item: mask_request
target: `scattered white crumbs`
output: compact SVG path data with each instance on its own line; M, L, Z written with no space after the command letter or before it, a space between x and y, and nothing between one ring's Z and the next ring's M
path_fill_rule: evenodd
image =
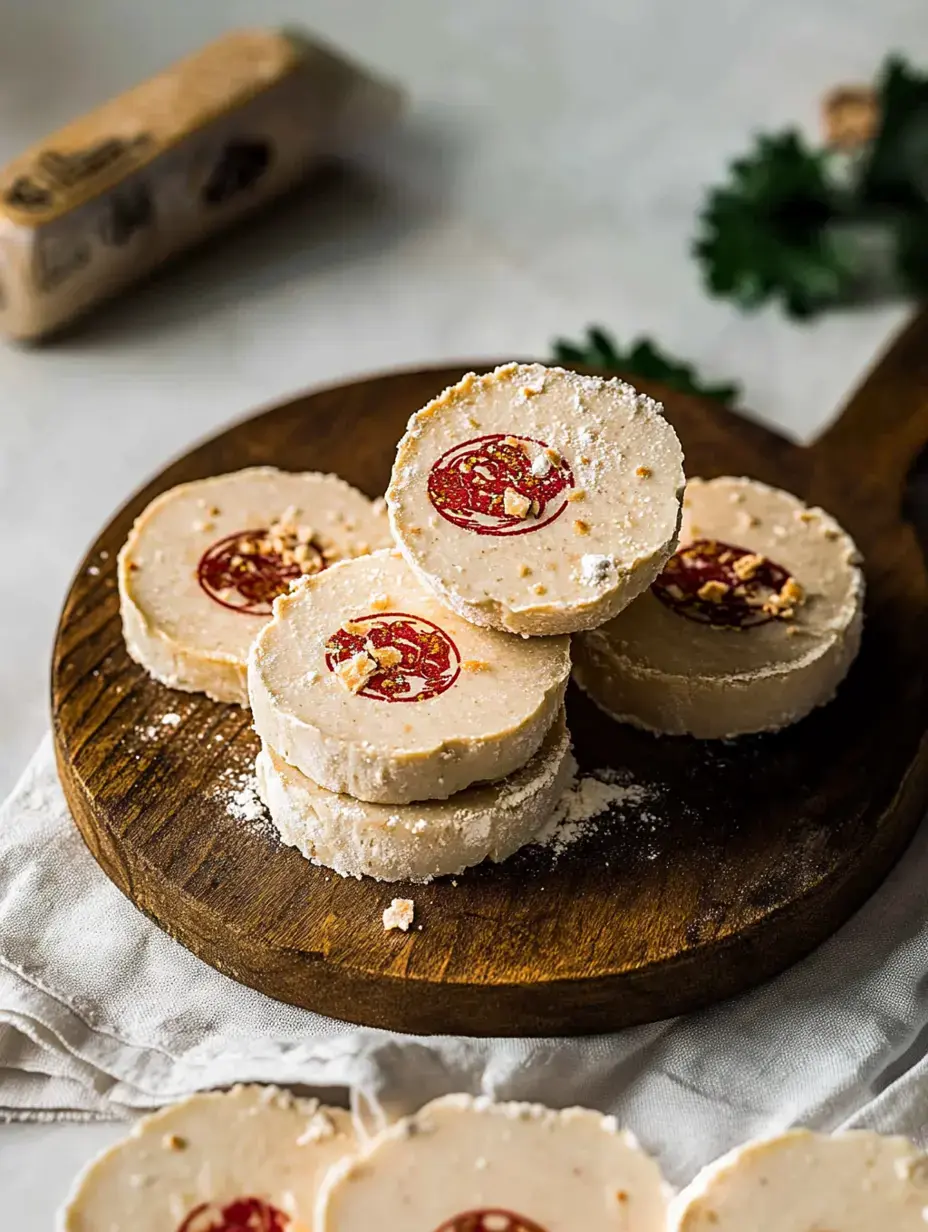
M544 452L540 452L533 460L531 466L531 472L534 477L541 478L546 477L552 468L552 462Z
M583 584L591 586L600 585L609 580L615 571L616 563L613 556L602 554L584 554L581 559L580 570L580 579Z
M100 574L100 570L98 566L94 565L90 565L87 570L88 574L91 576L97 576Z
M256 821L265 818L265 809L257 790L257 780L253 774L245 774L240 776L237 787L230 793L227 805L227 813L238 820L247 821Z
M163 726L177 727L181 721L181 716L174 712L170 712L163 715L160 721Z
M408 931L414 919L414 900L394 898L389 907L384 910L382 918L384 930L398 929L404 932Z
M534 840L538 844L547 848L557 856L592 829L605 813L619 812L627 822L633 809L636 831L654 830L657 824L653 816L641 808L655 794L648 787L630 780L627 775L610 767L582 774L576 773L565 790L552 816ZM654 858L658 853L657 848L642 847L646 858Z

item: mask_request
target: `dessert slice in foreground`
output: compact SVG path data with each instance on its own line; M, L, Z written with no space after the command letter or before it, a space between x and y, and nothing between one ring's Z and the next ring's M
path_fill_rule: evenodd
M281 758L327 790L382 804L447 798L477 782L497 781L519 769L534 756L559 712L570 671L570 649L567 637L521 639L476 627L442 606L395 552L381 551L313 575L275 603L273 618L257 636L249 657L249 690L256 732Z
M308 1232L313 1226L313 1204L326 1170L356 1147L350 1115L341 1109L324 1108L315 1100L298 1099L273 1087L239 1086L228 1092L201 1093L136 1122L129 1136L94 1160L79 1177L59 1221L60 1232L240 1232Z
M806 507L797 497L749 479L725 477L708 481L693 478L686 487L680 545L648 592L602 628L579 635L574 642L574 676L582 688L611 716L655 732L718 738L785 727L831 699L858 652L863 618L864 581L855 544L824 510Z
M533 839L551 815L566 786L574 766L563 708L532 759L501 781L473 786L448 799L401 805L374 804L325 790L287 763L268 747L264 747L256 760L256 775L260 794L283 841L298 848L305 857L344 876L368 876L385 881L428 881L435 877L457 873L488 858L500 862Z
M592 628L611 618L652 582L676 544L683 484L682 453L678 439L656 403L617 379L605 380L535 364L509 364L480 377L470 373L412 417L398 448L387 498L395 538L411 566L446 604L475 624L527 635L557 634Z
M153 500L136 521L119 556L118 577L123 630L129 654L156 679L173 688L202 692L217 700L247 704L246 661L251 640L270 617L272 601L300 577L320 572L336 561L386 546L391 541L386 516L365 496L334 475L286 472L262 466L177 486Z
M392 1126L373 1139L356 1157L334 1167L320 1191L314 1232L368 1232L375 1227L406 1232L644 1232L664 1232L667 1194L657 1166L611 1118L578 1108L555 1112L535 1104L495 1104L487 1099L454 1094L431 1102L415 1115Z
M675 1232L739 1232L749 1228L772 1232L878 1232L924 1232L928 1203L928 1160L907 1139L864 1132L848 1132L829 1136L796 1129L784 1135L742 1146L706 1167L671 1204L670 1228Z

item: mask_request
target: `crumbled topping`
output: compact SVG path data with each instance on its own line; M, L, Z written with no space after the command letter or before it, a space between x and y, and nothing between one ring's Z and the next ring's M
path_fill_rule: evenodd
M519 576L523 578L532 575L532 568L527 563L522 563L519 567L518 572Z
M504 510L507 516L513 516L524 519L533 505L531 499L511 488L506 488L504 495Z
M761 524L760 519L755 515L748 513L742 513L740 520L740 524L743 528L748 529L755 528Z
M523 385L520 392L527 398L534 396L544 391L546 375L544 373Z
M715 580L710 580L703 584L699 589L697 593L699 598L705 601L715 603L721 602L730 591L730 586L723 582Z
M164 1134L162 1141L162 1145L164 1149L174 1151L181 1151L187 1148L188 1144L187 1140L181 1136L174 1133Z
M348 620L343 622L341 628L346 632L353 635L366 635L370 629L370 625L364 621L358 621Z
M635 474L641 478L649 478L652 474L651 468L641 465L636 468Z
M215 530L215 523L209 520L198 520L192 524L193 531L197 533L208 532Z
M824 531L824 537L829 540L834 540L838 538L840 533L835 527L826 527Z
M796 511L794 517L799 521L803 523L810 523L816 521L816 516L814 512L806 509Z
M575 519L573 523L573 528L576 534L587 535L590 531L590 526L588 522L582 519Z
M339 682L348 692L355 694L359 692L370 678L378 669L377 662L365 651L361 651L351 657L340 662L334 669L334 673Z
M793 578L789 576L778 593L770 596L763 604L763 611L784 620L792 619L795 613L795 608L805 600L805 592L799 583Z
M586 554L581 558L580 579L583 584L593 586L600 585L609 580L615 569L616 562L612 556L599 554Z
M389 668L394 667L401 663L403 656L401 651L395 647L391 646L375 647L368 644L366 648L367 652L374 658L381 668Z
M569 502L579 501L585 499L586 494L584 489L573 489L568 492L565 499Z
M547 593L547 587L542 584L536 584L533 588L534 593L539 596L543 595Z
M504 437L504 444L517 449L524 453L528 453L528 444L524 439L511 436Z
M481 426L480 422L475 418L470 415L467 417L469 426L475 429L479 429Z
M320 1109L310 1118L304 1130L296 1140L296 1145L301 1146L316 1143L334 1137L337 1132L336 1125L330 1116Z
M382 918L384 930L398 929L404 932L408 931L414 919L414 900L394 898L389 907L384 910Z
M544 454L554 466L560 465L562 458L558 450L550 446L546 446L543 451Z
M385 594L374 595L370 602L371 611L378 612L387 610L390 606L391 601L389 595Z
M467 659L461 665L463 670L476 673L483 672L491 670L491 665L486 661L474 659Z
M765 557L761 554L747 554L736 559L732 565L732 570L741 582L745 582L750 580L754 577L758 570L765 562Z
M539 478L543 478L549 473L552 468L552 464L551 460L544 451L538 453L533 460L530 468L532 475Z

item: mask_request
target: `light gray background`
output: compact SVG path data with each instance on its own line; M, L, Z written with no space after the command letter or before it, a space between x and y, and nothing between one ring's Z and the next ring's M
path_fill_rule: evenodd
M0 631L0 793L9 787L46 724L47 661L59 605L81 551L112 509L169 457L233 419L298 389L375 369L447 359L546 353L550 338L602 320L624 339L646 331L714 377L739 377L754 411L803 439L827 420L904 315L902 308L830 317L810 328L789 327L773 312L747 320L703 297L687 247L704 185L720 176L726 158L744 149L751 130L800 122L814 133L822 88L843 80L865 79L892 46L928 63L928 11L921 0L778 0L449 0L157 0L0 0L0 160L234 24L303 24L406 83L414 100L403 132L380 143L366 167L317 198L302 197L110 307L74 336L42 350L0 348ZM23 1232L43 1230L78 1165L120 1128L54 1126L0 1127L0 1200Z

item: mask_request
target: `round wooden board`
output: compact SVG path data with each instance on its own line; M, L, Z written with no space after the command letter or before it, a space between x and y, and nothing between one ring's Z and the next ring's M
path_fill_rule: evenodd
M174 463L114 517L88 553L66 599L52 665L54 731L61 778L76 821L100 866L142 911L215 968L274 997L353 1022L405 1031L489 1035L547 1035L603 1031L675 1015L746 989L793 962L832 933L878 884L910 839L928 797L925 666L928 579L916 535L899 515L904 475L928 433L928 403L912 390L928 355L924 329L903 339L834 428L813 447L802 449L709 403L667 394L668 413L683 439L689 474L750 474L826 505L850 528L868 557L869 611L863 654L835 702L789 731L727 744L653 738L609 722L575 691L569 695L569 720L581 766L616 769L647 789L645 804L621 809L557 858L536 846L505 862L422 887L340 879L278 843L267 823L238 821L227 809L232 780L249 769L257 747L247 712L155 684L127 657L120 630L114 565L131 520L156 493L183 481L257 464L335 471L373 496L383 490L407 416L465 369L461 366L378 377L312 394L237 425ZM380 914L395 894L415 899L416 928L407 935L383 930ZM161 724L168 711L181 716L177 726Z

